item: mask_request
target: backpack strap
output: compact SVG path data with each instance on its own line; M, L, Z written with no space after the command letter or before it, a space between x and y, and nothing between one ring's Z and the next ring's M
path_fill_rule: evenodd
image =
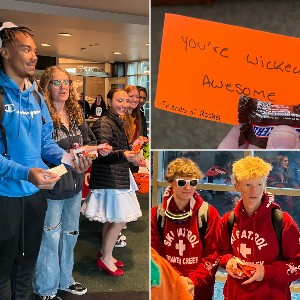
M272 209L271 217L272 221L272 224L277 238L279 246L279 258L283 259L283 255L282 240L282 232L283 214L281 210L275 207L275 208Z
M35 90L34 89L32 93L40 107L41 109L41 98L37 91ZM46 119L42 116L42 124L44 125L46 123Z
M7 152L7 146L6 131L2 123L4 116L5 111L4 100L4 93L5 93L2 87L0 87L0 130L2 137L4 148L4 152L2 155L7 158L9 159L10 158Z
M41 100L40 96L37 92L36 90L32 90L34 91L32 93L40 107L41 107Z
M163 244L164 240L164 229L166 216L165 215L165 209L163 207L162 203L158 205L157 210L157 221L158 229L160 236L161 241Z
M232 232L235 220L235 216L234 211L231 211L229 215L228 222L228 233L231 240L231 238Z
M198 219L197 217L198 223L198 227L199 235L202 243L203 249L205 246L205 236L207 228L208 223L209 211L209 204L205 201L204 200L201 206L198 210Z

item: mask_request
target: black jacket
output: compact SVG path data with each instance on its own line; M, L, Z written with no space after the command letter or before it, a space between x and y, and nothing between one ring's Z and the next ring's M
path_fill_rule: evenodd
M96 145L96 140L90 128L86 122L81 126L77 126L75 122L70 126L70 131L67 130L65 126L62 125L61 128L54 129L53 134L53 138L59 146L68 152L73 148L73 143L78 143L81 145ZM61 176L60 180L57 182L52 190L45 190L46 199L59 200L72 198L82 190L84 173L79 174L72 170L73 169L68 168L68 172ZM49 168L56 167L50 163L46 162Z
M109 110L106 110L104 115L99 118L93 125L92 130L97 140L97 144L107 143L112 146L113 150L108 156L100 156L92 163L92 170L90 178L90 189L127 189L130 187L129 174L129 163L124 156L124 151L129 150L129 146L123 126L123 121L118 115L114 114Z
M142 130L141 135L145 137L148 137L147 128L147 122L144 110L143 109L142 107L140 111L141 116Z

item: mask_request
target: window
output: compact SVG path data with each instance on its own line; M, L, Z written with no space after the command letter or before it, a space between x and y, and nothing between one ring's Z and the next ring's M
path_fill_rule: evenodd
M300 226L300 151L258 151L254 152L244 151L153 151L151 156L153 161L152 178L152 206L156 205L161 202L163 193L168 184L164 178L167 165L173 160L178 157L186 157L191 159L198 165L204 176L197 187L197 189L202 198L214 206L218 211L221 216L233 209L240 196L231 182L231 168L233 162L245 156L250 155L258 156L272 164L273 168L267 180L267 190L275 195L275 201L280 205L282 210L287 211Z
M127 85L141 86L146 88L148 92L148 99L146 103L143 108L147 122L148 133L149 135L149 126L150 128L149 119L149 80L150 66L149 61L141 61L137 62L132 62L128 63L127 68Z

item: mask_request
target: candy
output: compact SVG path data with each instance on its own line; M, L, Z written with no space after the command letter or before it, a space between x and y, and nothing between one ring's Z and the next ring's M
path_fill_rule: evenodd
M136 153L136 154L139 153L143 145L148 143L148 138L140 136L140 137L135 140L132 145L132 151Z
M77 163L78 161L78 159L83 157L86 156L94 160L98 157L98 153L97 150L101 148L102 149L106 149L107 146L108 148L108 144L103 144L96 146L90 146L88 145L84 146L80 146L80 144L74 142L73 147L75 149L71 149L71 153Z
M238 258L236 258L237 262L237 267L234 271L238 276L243 277L241 278L247 277L249 278L253 276L253 275L256 270L256 268L251 266L247 265L244 263Z
M79 147L81 148L75 149L72 151L75 159L76 161L77 162L78 162L78 158L82 158L82 157L86 156L92 159L93 160L95 160L98 156L97 152L95 151L85 151L87 150L83 147Z
M133 152L138 153L139 153L142 146L142 144L138 144L134 146L132 150Z
M238 110L238 120L241 125L240 129L239 146L240 146L246 143L252 144L260 148L266 148L268 137L273 128L279 125L286 125L294 127L300 134L300 105L283 105L273 104L270 102L265 102L257 99L244 96L241 96L239 101Z

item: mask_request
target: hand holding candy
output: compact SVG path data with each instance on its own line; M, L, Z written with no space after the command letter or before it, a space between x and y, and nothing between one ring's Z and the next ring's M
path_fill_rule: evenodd
M124 157L128 160L126 161L132 162L134 163L138 155L138 153L136 153L133 151L126 150L125 152L124 150Z
M110 144L104 143L99 145L98 144L97 149L98 153L102 156L105 156L112 152L112 146L108 145Z
M269 135L267 144L266 149L300 149L300 144L299 135L296 130L292 127L284 125L279 125L273 129ZM238 141L240 134L240 125L232 127L232 128L227 135L223 140L218 147L218 149L259 149L258 147L251 144L246 143L241 146L238 145Z
M134 153L139 153L144 143L145 144L149 142L148 138L141 136L140 136L133 142L132 147L132 151L136 152Z
M76 162L78 162L78 158L87 157L88 157L92 160L94 160L98 157L98 153L103 156L107 155L112 151L112 147L106 143L101 144L96 146L89 145L81 146L77 143L74 143L74 149L70 149L72 150L70 151L74 158Z
M142 167L146 167L146 163L145 159L140 157L136 157L133 163L134 165Z
M92 163L92 159L90 157L86 156L83 155L83 156L77 158L77 159L78 160L74 159L74 165L70 167L76 172L79 173L83 173L89 168Z
M60 176L56 174L50 172L50 171L39 168L31 168L29 171L28 177L28 181L30 182L40 189L44 189L49 190L53 189L53 188L55 184L60 178Z
M252 276L256 271L256 267L253 266L248 263L245 263L241 261L242 260L236 257L233 257L229 259L226 266L226 270L229 275L234 278L240 279L247 278L245 277L251 278Z

